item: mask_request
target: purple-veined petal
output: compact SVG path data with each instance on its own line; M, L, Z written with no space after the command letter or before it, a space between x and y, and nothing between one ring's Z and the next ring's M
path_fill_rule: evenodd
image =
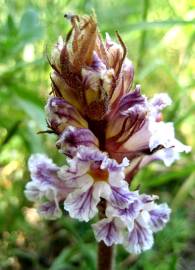
M115 207L122 208L126 208L129 204L131 202L135 200L135 196L137 199L137 196L132 192L130 192L127 185L125 185L121 187L113 186L111 186L111 194L109 200L110 203Z
M106 134L106 149L110 155L119 161L121 161L125 156L131 159L141 152L149 148L149 141L151 133L148 127L148 118L147 114L148 112L148 108L145 97L141 96L139 88L138 88L133 92L128 94L122 98L117 109L113 115L112 111L109 116L111 118L107 127Z
M60 151L61 152L68 156L73 157L74 157L78 148L78 147L82 146L93 147L97 148L99 144L97 139L93 133L88 129L84 128L76 128L72 126L70 126L66 128L59 138L56 144L57 147Z
M39 201L44 198L48 199L49 200L65 199L67 196L72 190L72 188L68 187L62 179L58 175L60 168L53 163L51 159L42 154L35 154L30 157L30 158L28 163L32 181L28 182L25 189L25 194L28 199L32 201Z
M118 214L122 219L127 221L128 222L132 221L134 219L139 215L141 208L141 204L139 200L137 199L135 199L135 200L130 203L129 203L128 207L127 207L123 209L116 209L118 210Z
M151 134L150 133L148 129L148 125L147 120L145 123L145 117L144 115L140 115L136 120L136 121L133 126L130 122L131 118L127 119L126 123L126 127L130 127L125 129L123 134L118 133L119 135L114 136L106 140L106 149L110 155L114 158L119 162L121 162L124 157L128 157L127 158L132 161L134 158L139 157L141 153L149 149L149 139ZM116 136L117 138L118 136L118 142L117 140Z
M88 174L85 172L85 168L84 167L84 171L80 170L76 171L71 171L71 168L64 166L64 168L63 166L59 172L59 176L63 181L64 182L66 187L73 188L73 189L77 188L81 188L81 187L90 185L93 181L92 177Z
M170 217L171 210L166 203L162 203L164 204L156 205L155 204L155 208L153 208L150 212L149 210L150 220L150 225L153 232L156 232L163 229L168 221L169 221Z
M124 158L121 163L118 163L116 160L105 157L102 162L100 168L100 169L105 170L107 170L109 174L108 181L111 186L119 187L124 186L122 187L128 189L127 184L128 183L124 182L125 176L125 169L129 164L129 162L127 158Z
M51 159L49 159L46 155L42 154L34 154L29 158L28 165L30 172L32 180L37 181L41 183L54 183L56 179L56 174L59 168L53 163Z
M156 195L141 194L140 197L141 202L145 205L145 204L149 204L154 202L154 201L159 199L160 198Z
M33 154L29 159L28 164L32 181L35 181L40 184L36 186L42 191L52 190L56 190L62 191L65 193L67 193L65 184L64 183L60 178L58 175L60 168L53 163L53 161L46 156L42 154Z
M123 159L121 163L118 163L116 160L105 157L102 162L101 165L101 169L107 169L110 171L108 172L115 173L120 172L124 170L124 168L128 166L129 165L129 161L126 157L124 158Z
M119 103L119 110L120 112L124 112L129 109L136 105L139 105L146 106L146 104L147 100L145 96L141 95L141 87L140 85L136 85L135 90L130 92L122 97Z
M111 246L114 244L119 244L123 242L123 226L120 221L119 219L115 218L114 219L110 218L105 218L92 225L93 230L95 235L95 237L98 242L103 241L107 246Z
M101 162L102 164L103 160L107 157L107 154L104 152L99 151L98 149L94 149L89 147L81 146L78 150L77 154L77 158L81 161L86 162L92 161L93 162Z
M87 122L85 120L75 108L69 103L63 99L58 97L53 97L49 98L48 102L45 108L47 117L47 120L51 129L53 129L57 134L61 134L66 127L71 125L76 127L83 128L87 128L88 126Z
M138 198L138 196L136 193L136 198L132 199L132 200L126 208L113 207L111 204L107 204L106 212L106 216L109 217L118 217L121 219L128 229L129 230L131 230L134 220L140 215L140 211L142 210L142 204Z
M97 205L100 200L100 198L94 198L93 193L93 185L83 191L82 189L78 189L75 191L69 194L67 198L64 203L64 209L68 211L71 217L77 219L81 221L85 221L87 222L94 217L98 210L97 209Z
M155 206L155 201L159 199L160 198L156 195L141 194L139 197L142 204L142 210L145 210L141 212L143 213L141 214L145 214L146 212L148 213L148 211L152 210ZM147 223L149 219L149 217L147 214L146 220L147 218ZM141 215L142 218L144 218L144 215Z
M57 205L55 201L51 201L44 203L39 206L38 211L39 214L46 219L53 220L54 220L61 217L62 213L62 211L60 209L58 203Z
M153 238L153 234L151 229L147 226L139 224L139 222L135 221L132 229L128 234L127 240L125 241L124 245L125 247L130 253L135 254L139 254L143 251L150 249L152 246L154 241Z

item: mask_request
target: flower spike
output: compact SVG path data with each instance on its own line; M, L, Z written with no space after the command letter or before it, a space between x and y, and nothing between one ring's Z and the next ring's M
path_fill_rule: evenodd
M73 218L87 223L99 213L100 220L92 225L96 240L106 246L110 247L115 244L122 244L127 251L134 254L138 254L151 248L154 243L154 234L164 228L170 219L171 210L166 203L156 204L158 197L154 195L140 194L139 190L135 191L130 190L129 184L141 168L156 160L162 160L166 166L170 166L179 156L183 152L189 153L191 148L183 144L175 138L175 132L173 122L163 122L163 110L173 102L166 93L157 94L151 99L142 94L141 86L137 85L132 89L134 74L134 68L132 63L127 57L127 48L120 35L116 32L117 42L113 41L107 33L104 42L101 36L94 16L83 16L65 14L72 27L64 40L61 36L54 47L49 62L52 68L51 79L52 92L45 107L46 119L49 128L48 132L56 135L56 146L61 154L67 158L63 166L59 167L49 158L42 154L36 154L31 156L28 163L31 179L26 185L25 194L28 199L38 204L38 213L45 218L53 220L61 217L65 211Z

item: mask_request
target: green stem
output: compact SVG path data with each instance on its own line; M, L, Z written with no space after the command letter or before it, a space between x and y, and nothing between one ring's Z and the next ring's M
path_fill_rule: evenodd
M141 68L143 64L143 60L145 52L146 46L146 41L147 31L145 30L144 29L141 33L140 43L139 50L139 57L137 65L137 69L140 69ZM143 4L143 8L142 21L145 22L147 21L147 19L149 8L150 3L149 0L144 0Z

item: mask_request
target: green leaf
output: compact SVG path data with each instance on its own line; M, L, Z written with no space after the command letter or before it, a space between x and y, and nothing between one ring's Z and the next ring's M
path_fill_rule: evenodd
M46 128L46 124L44 112L41 108L32 102L28 100L22 99L18 97L15 97L15 101L19 107L25 111L25 112L29 117L29 118L34 120L40 128L44 130Z
M183 204L186 199L186 198L189 194L191 190L192 191L195 186L195 173L192 173L184 182L183 184L179 189L174 199L173 198L172 207L175 209L179 207Z
M43 34L43 27L40 23L39 17L38 13L34 10L32 9L28 9L23 15L20 22L20 28L19 26L21 36L25 42L31 42L39 39L42 38Z

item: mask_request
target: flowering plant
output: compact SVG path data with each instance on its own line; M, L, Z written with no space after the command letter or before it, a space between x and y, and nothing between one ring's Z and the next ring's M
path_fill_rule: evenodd
M138 171L153 161L162 160L166 166L170 166L174 161L178 159L181 152L190 152L190 147L183 144L175 138L173 123L164 123L161 110L172 103L170 98L166 93L156 94L151 100L141 94L140 84L132 90L134 71L132 63L127 57L127 50L119 34L117 32L118 43L114 42L107 33L105 42L103 42L97 27L96 19L91 16L75 16L65 15L71 22L72 27L64 40L60 37L52 52L50 63L53 70L51 74L52 93L47 102L45 109L49 132L56 134L56 146L61 154L66 155L66 162L64 166L60 167L43 154L32 155L29 160L29 168L32 180L27 183L25 191L26 197L33 202L37 202L39 214L48 219L58 219L62 214L61 204L71 217L87 223L99 213L100 220L92 225L96 240L100 242L98 264L99 269L111 269L111 250L113 245L122 244L130 253L138 254L151 248L153 244L153 234L164 228L169 219L171 211L166 203L157 204L158 196L152 195L140 194L139 190L131 191L129 185Z

